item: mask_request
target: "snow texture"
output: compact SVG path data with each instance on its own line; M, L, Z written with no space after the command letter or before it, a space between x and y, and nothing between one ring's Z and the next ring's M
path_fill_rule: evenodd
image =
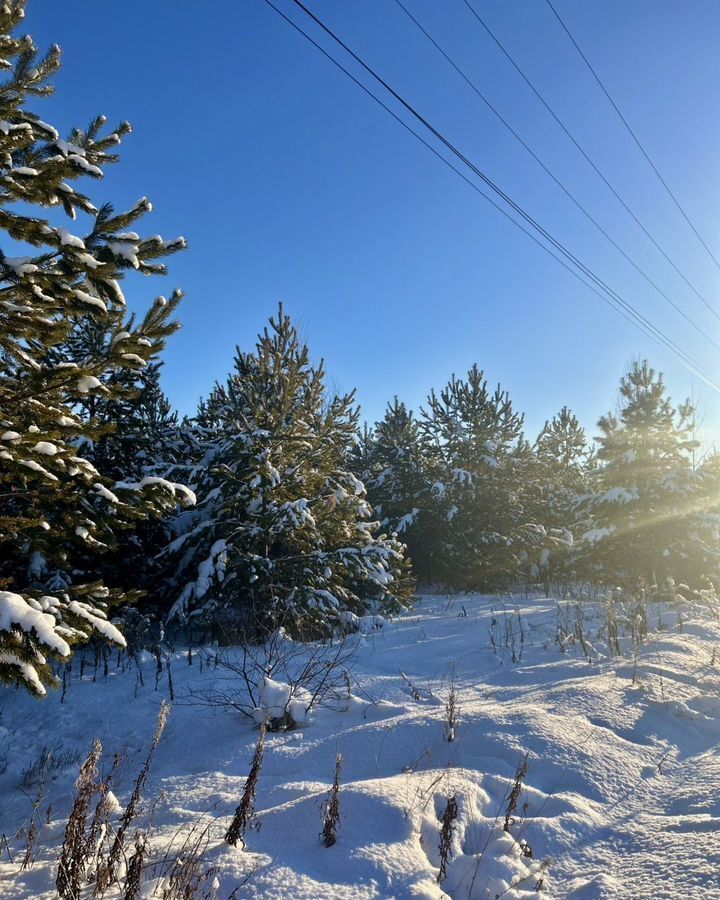
M453 598L427 595L410 612L369 635L355 634L350 693L303 719L298 709L295 730L268 734L256 798L259 828L247 830L247 849L231 848L222 839L243 789L257 738L257 725L231 708L212 708L187 702L190 692L222 691L242 697L243 678L219 667L186 664L187 650L177 648L171 662L177 702L147 781L144 816L153 815L152 844L162 852L178 829L187 829L211 809L210 841L204 864L216 870L218 896L224 900L237 887L242 900L366 900L370 898L565 898L579 900L711 899L720 896L720 755L720 672L712 663L720 632L716 611L698 606L651 606L651 631L636 660L610 657L602 639L603 605L585 604L585 630L591 647L589 662L577 643L557 645L558 606L554 600L458 595ZM126 757L112 789L120 807L126 804L146 753L160 701L167 693L167 674L154 689L155 660L149 652L138 659L146 685L139 688L136 665L102 674L74 666L63 704L57 691L40 701L6 687L1 697L0 754L7 762L0 774L0 830L10 843L0 859L0 898L54 899L55 864L79 763L69 762L51 773L41 813L52 803L51 822L41 814L37 861L21 872L23 839L17 830L29 821L33 791L23 786L23 776L51 739L61 743L64 758L87 753L93 735L104 743L103 772L117 750ZM344 755L337 844L326 849L318 837L338 750ZM490 646L489 628L519 613L526 626L521 660ZM452 794L458 807L446 880L438 885L440 818ZM290 686L277 675L261 684L262 714L283 711L292 700ZM527 752L528 770L509 832L502 829L516 767ZM460 711L454 742L444 740L444 720L452 669ZM8 592L0 594L0 623L26 612ZM150 881L142 896L153 896Z

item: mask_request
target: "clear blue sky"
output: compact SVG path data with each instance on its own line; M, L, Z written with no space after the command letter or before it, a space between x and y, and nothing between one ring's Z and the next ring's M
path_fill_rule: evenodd
M566 402L589 428L614 403L618 379L630 359L644 355L665 372L674 398L691 391L691 376L676 359L613 312L499 215L384 113L259 0L137 0L100 4L84 0L30 0L26 27L41 47L57 41L65 53L56 96L37 107L46 119L65 129L103 111L112 122L128 118L136 129L123 146L123 160L90 195L123 206L147 194L156 205L145 230L188 237L190 249L172 260L171 284L184 288L183 329L168 346L163 386L184 413L229 369L236 343L248 347L281 298L340 389L356 386L366 417L376 419L393 393L417 409L428 392L475 362L510 391L516 405L526 412L529 436ZM720 254L720 8L715 0L557 0L557 7L705 238ZM497 122L392 0L308 0L314 10L501 185L610 283L720 378L720 354L669 307L589 224ZM720 276L662 190L542 0L473 0L478 9L633 208L700 289L720 309ZM617 240L717 342L720 324L689 291L613 199L459 0L405 0L406 4ZM720 436L720 397L695 379L695 392L711 438ZM135 278L127 282L131 304L140 307L152 294L171 287ZM290 0L275 1L298 19Z

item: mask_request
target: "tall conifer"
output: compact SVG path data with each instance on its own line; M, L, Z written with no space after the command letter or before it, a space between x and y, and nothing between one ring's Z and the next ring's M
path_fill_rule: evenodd
M78 399L120 399L124 387L108 383L108 374L143 369L161 349L165 339L177 326L173 316L180 294L167 301L159 297L139 323L128 320L120 281L130 269L148 275L166 272L162 259L184 246L183 239L167 242L158 237L142 238L131 229L151 207L144 198L126 213L116 214L109 204L96 208L80 187L81 181L102 179L104 166L117 161L116 147L131 128L126 122L107 131L104 117L95 118L86 130L74 129L66 139L27 108L27 101L52 93L51 79L61 64L57 46L40 58L31 38L14 34L24 16L24 0L8 0L0 6L0 65L7 74L0 88L0 229L6 234L0 258L0 680L22 683L40 695L51 678L49 657L68 657L71 644L95 631L120 644L124 638L106 617L113 590L101 583L77 583L74 571L75 557L112 547L118 528L175 505L177 488L162 481L139 483L105 477L79 450L90 441L102 440L103 428L94 418L79 415ZM93 322L107 338L81 360L69 360L62 352L75 329ZM58 213L75 223L71 232Z

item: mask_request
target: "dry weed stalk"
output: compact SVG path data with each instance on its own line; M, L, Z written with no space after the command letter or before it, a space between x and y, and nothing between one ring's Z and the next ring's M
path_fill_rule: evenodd
M145 835L139 833L135 835L134 846L135 849L133 855L129 859L123 895L123 900L138 900L140 893L143 864L147 847L147 839Z
M98 740L94 739L91 750L80 771L75 787L75 795L71 812L66 827L60 855L56 885L58 896L64 900L76 900L80 891L87 864L85 830L90 802L97 789L98 764L102 751L102 746Z
M522 790L523 783L526 777L528 769L528 753L526 753L516 772L515 778L508 802L503 829L506 832L510 833L510 825L515 823L514 814L517 808L517 804Z
M153 739L144 764L136 779L132 794L123 814L107 859L98 868L96 884L96 892L102 894L112 882L116 879L118 864L125 852L124 843L126 835L137 813L144 785L149 773L154 753L163 735L167 722L170 710L170 705L163 700L161 704Z
M340 784L340 775L343 761L343 757L341 753L336 753L336 760L334 777L329 799L326 805L323 828L321 834L321 838L325 847L331 847L337 842L337 830L340 819L339 792Z
M225 841L232 846L236 846L239 840L245 847L244 835L248 825L254 813L254 804L256 787L263 761L264 745L267 727L264 722L261 727L252 762L250 771L245 783L240 803L236 809L231 823L225 835Z
M440 854L440 865L437 879L438 883L443 883L447 874L447 869L448 863L452 855L452 839L458 810L456 796L453 795L447 798L447 803L441 819L440 840L439 848Z

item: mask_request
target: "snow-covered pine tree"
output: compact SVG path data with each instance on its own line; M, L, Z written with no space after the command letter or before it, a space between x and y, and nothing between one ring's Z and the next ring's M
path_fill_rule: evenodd
M107 478L128 483L137 483L158 477L178 481L173 471L177 466L186 471L187 444L186 434L160 385L161 362L154 361L141 368L111 368L100 376L101 388L86 394L70 392L74 411L83 423L91 426L97 435L96 440L84 440L76 451ZM150 588L159 570L154 558L168 542L170 535L165 518L153 516L136 521L131 528L118 530L112 545L102 554L89 552L73 560L76 582L82 573L85 580L101 579L104 583L141 590ZM113 339L110 321L86 320L77 321L66 344L55 349L55 358L81 366L103 355Z
M698 445L693 433L694 410L689 402L675 406L666 394L663 378L644 361L634 364L620 382L620 400L617 414L608 414L599 420L597 489L586 502L593 526L583 535L588 576L601 583L625 586L631 590L654 586L664 587L668 578L683 577L694 548L687 529L696 504L698 481L692 466L693 454ZM704 573L695 572L695 580Z
M423 567L423 524L420 520L422 507L429 493L426 462L418 423L412 412L396 397L388 405L384 418L374 426L368 455L369 463L365 480L368 496L383 533L396 534L406 543L415 574L419 576L426 574Z
M688 530L689 545L685 569L691 569L695 576L688 576L687 572L680 571L677 576L680 580L688 582L696 589L706 589L711 582L716 593L720 588L720 452L714 450L694 466L697 476L693 507Z
M513 577L523 545L521 536L526 514L518 500L512 453L522 435L523 416L514 410L509 395L499 387L492 392L483 373L475 364L464 380L453 377L439 394L432 390L419 422L430 462L432 499L428 508L434 524L427 531L435 573L450 584L469 589L488 589L506 584Z
M259 338L254 352L237 351L234 370L224 385L217 385L202 410L207 446L197 482L197 509L178 518L177 535L169 550L171 608L168 620L215 629L221 640L255 641L281 625L296 638L324 636L351 614L393 612L408 602L411 591L401 544L392 538L377 537L362 482L344 466L357 431L358 414L352 395L329 395L326 391L323 365L312 365L308 351L282 308Z
M178 426L177 418L160 385L161 363L156 359L141 367L112 367L98 377L102 385L98 390L83 393L76 390L72 395L73 408L83 422L93 423L99 431L98 440L83 442L80 453L109 478L139 480L152 469L178 461L170 444ZM112 321L87 318L75 322L67 341L53 350L53 361L60 363L73 363L79 366L104 355L115 336ZM132 316L127 326L132 330L135 324Z
M535 560L539 576L548 590L550 581L572 577L573 547L578 525L578 508L584 496L591 488L591 480L594 463L594 454L588 444L585 432L574 414L565 405L552 419L546 422L534 445L536 459L535 476L535 509L534 520L541 523L546 535L539 558Z
M359 429L348 454L347 467L357 475L363 483L367 486L377 473L377 467L375 463L375 435L373 427L366 422Z
M151 207L145 198L127 213L116 215L108 204L98 210L76 185L81 178L100 179L105 165L117 161L116 147L131 127L126 123L107 133L103 116L94 120L86 131L74 130L66 140L25 107L28 100L52 93L51 79L61 64L57 46L40 59L30 37L14 36L24 16L24 0L8 0L0 6L0 66L8 73L0 89L0 173L3 185L0 225L6 236L0 268L0 681L23 684L39 695L51 681L50 657L68 657L72 643L96 632L121 644L124 638L105 615L113 592L103 583L73 584L73 555L112 546L118 527L177 504L175 488L162 482L115 484L78 453L82 443L102 437L94 421L83 422L75 407L75 398L106 393L102 380L109 370L142 369L160 350L166 337L177 327L173 317L179 296L155 302L139 324L128 325L120 281L127 269L149 274L166 272L161 259L184 246L182 239L168 243L157 237L143 239L130 229ZM80 364L56 356L77 324L87 320L98 321L112 339ZM75 220L78 212L88 217L77 235L40 212L53 207ZM9 255L12 245L23 255Z

